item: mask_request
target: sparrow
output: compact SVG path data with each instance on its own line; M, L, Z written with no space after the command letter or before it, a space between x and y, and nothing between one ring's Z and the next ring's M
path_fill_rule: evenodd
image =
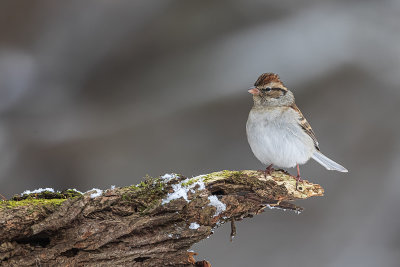
M284 168L297 167L297 174L296 178L297 182L301 181L299 165L304 164L311 158L312 158L327 169L343 172L348 172L348 170L339 164L330 159L321 153L318 141L313 130L295 103L295 99L293 93L285 87L277 74L271 73L263 73L256 81L253 88L247 91L253 96L254 104L249 114L246 126L246 130L248 141L252 151L258 160L268 166L265 171L266 175L271 173L273 165Z

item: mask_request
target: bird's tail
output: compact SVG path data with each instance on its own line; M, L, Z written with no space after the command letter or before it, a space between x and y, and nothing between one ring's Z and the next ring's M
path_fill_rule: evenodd
M313 155L312 154L312 158L327 169L330 170L334 170L342 172L348 172L348 170L339 164L330 159L324 155L319 151L315 151Z

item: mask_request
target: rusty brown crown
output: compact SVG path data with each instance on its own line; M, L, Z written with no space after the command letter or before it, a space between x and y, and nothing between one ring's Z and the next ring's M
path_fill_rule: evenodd
M272 82L281 83L283 86L283 84L280 79L278 75L274 73L264 73L259 76L257 80L254 84L254 86L258 87L259 86L265 85Z

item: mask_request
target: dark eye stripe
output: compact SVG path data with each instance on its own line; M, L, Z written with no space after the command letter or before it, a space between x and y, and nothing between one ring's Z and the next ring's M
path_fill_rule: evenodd
M273 90L276 91L280 91L284 94L282 95L286 95L287 91L285 89L279 88L264 88L260 90L264 92L269 92Z
M279 88L271 88L271 90L281 91L283 94L284 95L286 95L287 91L285 89Z

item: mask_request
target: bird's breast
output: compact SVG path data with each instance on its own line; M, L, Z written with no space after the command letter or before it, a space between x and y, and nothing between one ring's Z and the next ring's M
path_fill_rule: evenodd
M256 157L264 164L273 164L282 167L293 167L298 163L303 164L311 157L314 147L310 139L304 132L298 124L296 120L295 114L291 114L289 109L279 108L268 110L253 110L250 112L246 127L247 135L250 146Z

